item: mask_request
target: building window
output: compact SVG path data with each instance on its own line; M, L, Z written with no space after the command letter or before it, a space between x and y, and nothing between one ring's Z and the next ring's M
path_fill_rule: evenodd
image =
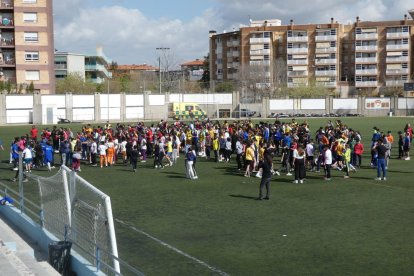
M37 0L23 0L23 3L26 4L32 4L37 3Z
M30 52L26 51L25 54L25 61L39 61L39 52L37 51Z
M38 42L38 32L25 32L24 34L24 38L25 42Z
M29 71L25 71L25 80L28 81L39 81L40 79L40 71L35 70L31 70Z
M29 23L37 22L37 13L25 12L23 15L23 21L26 22L31 22Z

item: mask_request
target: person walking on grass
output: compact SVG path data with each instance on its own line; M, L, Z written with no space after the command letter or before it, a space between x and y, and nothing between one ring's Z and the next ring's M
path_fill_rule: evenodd
M376 152L377 156L377 176L374 180L383 180L385 181L387 176L386 159L387 150L386 146L384 146L382 139L379 139L372 149L372 150ZM381 174L382 172L382 176L381 178Z
M100 163L100 167L103 168L103 164L105 163L105 167L109 166L108 165L108 161L106 157L106 154L107 146L106 146L104 141L101 141L99 147Z
M272 158L270 155L266 155L264 161L259 165L259 169L263 170L262 171L262 175L260 184L259 189L259 196L256 200L264 200L262 199L269 200L270 198L270 182L272 174L271 172L272 168ZM266 195L264 198L263 196L264 188L266 188Z
M255 155L252 143L250 141L247 143L245 155L246 165L246 170L244 176L246 177L250 177L251 171L253 170L254 166L254 161Z
M359 169L361 167L362 157L363 151L364 153L364 148L362 143L361 143L360 139L356 138L356 143L354 147L355 161L355 167L356 165Z
M349 172L351 170L355 172L356 172L356 170L354 166L352 165L351 160L351 149L349 144L346 144L345 147L344 157L345 167L345 173L344 178L348 178L350 177Z
M329 147L329 145L324 145L323 160L325 176L324 180L329 181L331 180L331 175L332 157L332 152Z
M134 145L132 150L131 152L131 156L130 161L132 168L133 172L136 172L137 168L137 164L139 156L138 148L137 145Z
M410 151L411 141L411 137L409 132L405 132L405 136L403 142L403 146L404 156L405 156L404 160L410 160Z
M293 155L292 153L293 160L295 179L292 183L299 184L297 183L303 184L304 179L306 175L305 160L305 156L306 156L305 152L301 146L299 146L299 147L293 150Z
M192 179L193 180L198 178L197 176L196 178L195 172L193 168L193 165L196 159L196 155L194 149L193 151L193 146L189 146L187 150L186 157L186 178Z

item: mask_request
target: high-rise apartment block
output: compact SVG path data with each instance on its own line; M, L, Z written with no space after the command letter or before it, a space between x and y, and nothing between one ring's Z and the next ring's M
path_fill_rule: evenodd
M231 80L242 82L256 74L256 87L264 86L268 88L284 86L290 88L301 86L317 85L333 90L355 94L363 92L380 92L390 88L402 90L404 83L413 81L414 65L414 22L406 14L402 20L374 22L369 21L364 22L357 17L355 22L351 24L340 24L332 18L330 23L320 24L295 25L292 19L289 25L281 25L279 20L256 21L252 22L249 27L243 27L238 30L218 34L214 31L210 31L210 78L213 82Z
M53 93L55 85L54 78L54 52L53 23L52 0L0 0L0 81L6 82L10 82L17 87L24 87L30 85L33 81L35 92L44 93L44 94Z

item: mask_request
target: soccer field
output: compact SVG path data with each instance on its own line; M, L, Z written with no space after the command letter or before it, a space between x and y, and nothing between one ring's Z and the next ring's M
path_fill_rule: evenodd
M253 200L258 196L259 179L255 177L247 178L237 171L235 161L228 163L215 163L198 157L197 166L198 180L185 179L184 157L182 153L177 165L154 170L151 159L146 163L140 163L137 173L133 173L129 167L121 165L100 169L82 163L80 175L111 197L120 258L149 275L209 275L213 274L248 275L414 275L414 208L413 161L396 160L397 153L398 131L403 129L406 123L413 123L412 118L339 118L352 128L361 131L365 150L363 168L352 174L350 179L343 179L344 172L334 170L332 182L323 181L323 173L308 172L304 185L292 184L293 177L284 175L272 177L270 201ZM384 131L392 130L395 140L386 181L375 181L376 170L370 168L369 151L373 125ZM29 126L0 127L0 138L4 142L6 151L1 151L0 181L17 190L18 184L9 181L15 175L8 167L8 146L12 137L29 133ZM310 123L312 133L327 122L326 118L306 119ZM25 193L38 193L38 187L25 187ZM274 158L275 167L280 167L280 160ZM35 172L42 175L53 175L47 171ZM80 125L70 125L75 130L80 129ZM297 118L299 123L305 119Z

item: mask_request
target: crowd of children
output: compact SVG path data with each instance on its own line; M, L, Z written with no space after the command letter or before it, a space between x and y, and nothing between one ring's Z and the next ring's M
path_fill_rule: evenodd
M166 166L173 166L180 157L180 153L184 153L187 178L198 179L195 167L198 157L217 162L229 162L235 158L238 172L244 171L244 177L250 177L254 171L258 177L263 176L263 162L280 158L281 164L280 171L289 176L294 172L294 183L303 184L308 172L320 172L323 167L325 180L331 180L331 168L343 171L345 179L350 177L350 171L355 171L361 166L364 149L360 132L349 127L340 120L330 121L315 131L311 130L307 122L299 123L293 118L290 122L281 122L277 120L273 123L260 122L255 124L250 120L229 122L204 120L187 123L176 121L172 123L162 120L157 124L147 125L141 122L134 125L117 124L113 127L109 122L103 126L84 125L80 131L75 132L70 129L56 126L39 130L33 125L29 134L15 138L11 145L11 162L16 171L20 151L22 153L26 172L45 166L51 171L55 163L63 164L81 172L81 163L102 168L117 165L131 163L132 171L136 172L138 162L147 162L147 158L153 158L153 168L162 169ZM378 168L377 179L386 180L386 171L394 139L391 132L384 133L375 126L370 146L371 156L371 166ZM413 131L411 125L407 124L403 131L399 132L398 144L399 154L398 158L410 159L409 153ZM279 174L279 170L275 169L272 161L270 172ZM383 170L382 177L378 174ZM57 161L55 155L60 157Z

